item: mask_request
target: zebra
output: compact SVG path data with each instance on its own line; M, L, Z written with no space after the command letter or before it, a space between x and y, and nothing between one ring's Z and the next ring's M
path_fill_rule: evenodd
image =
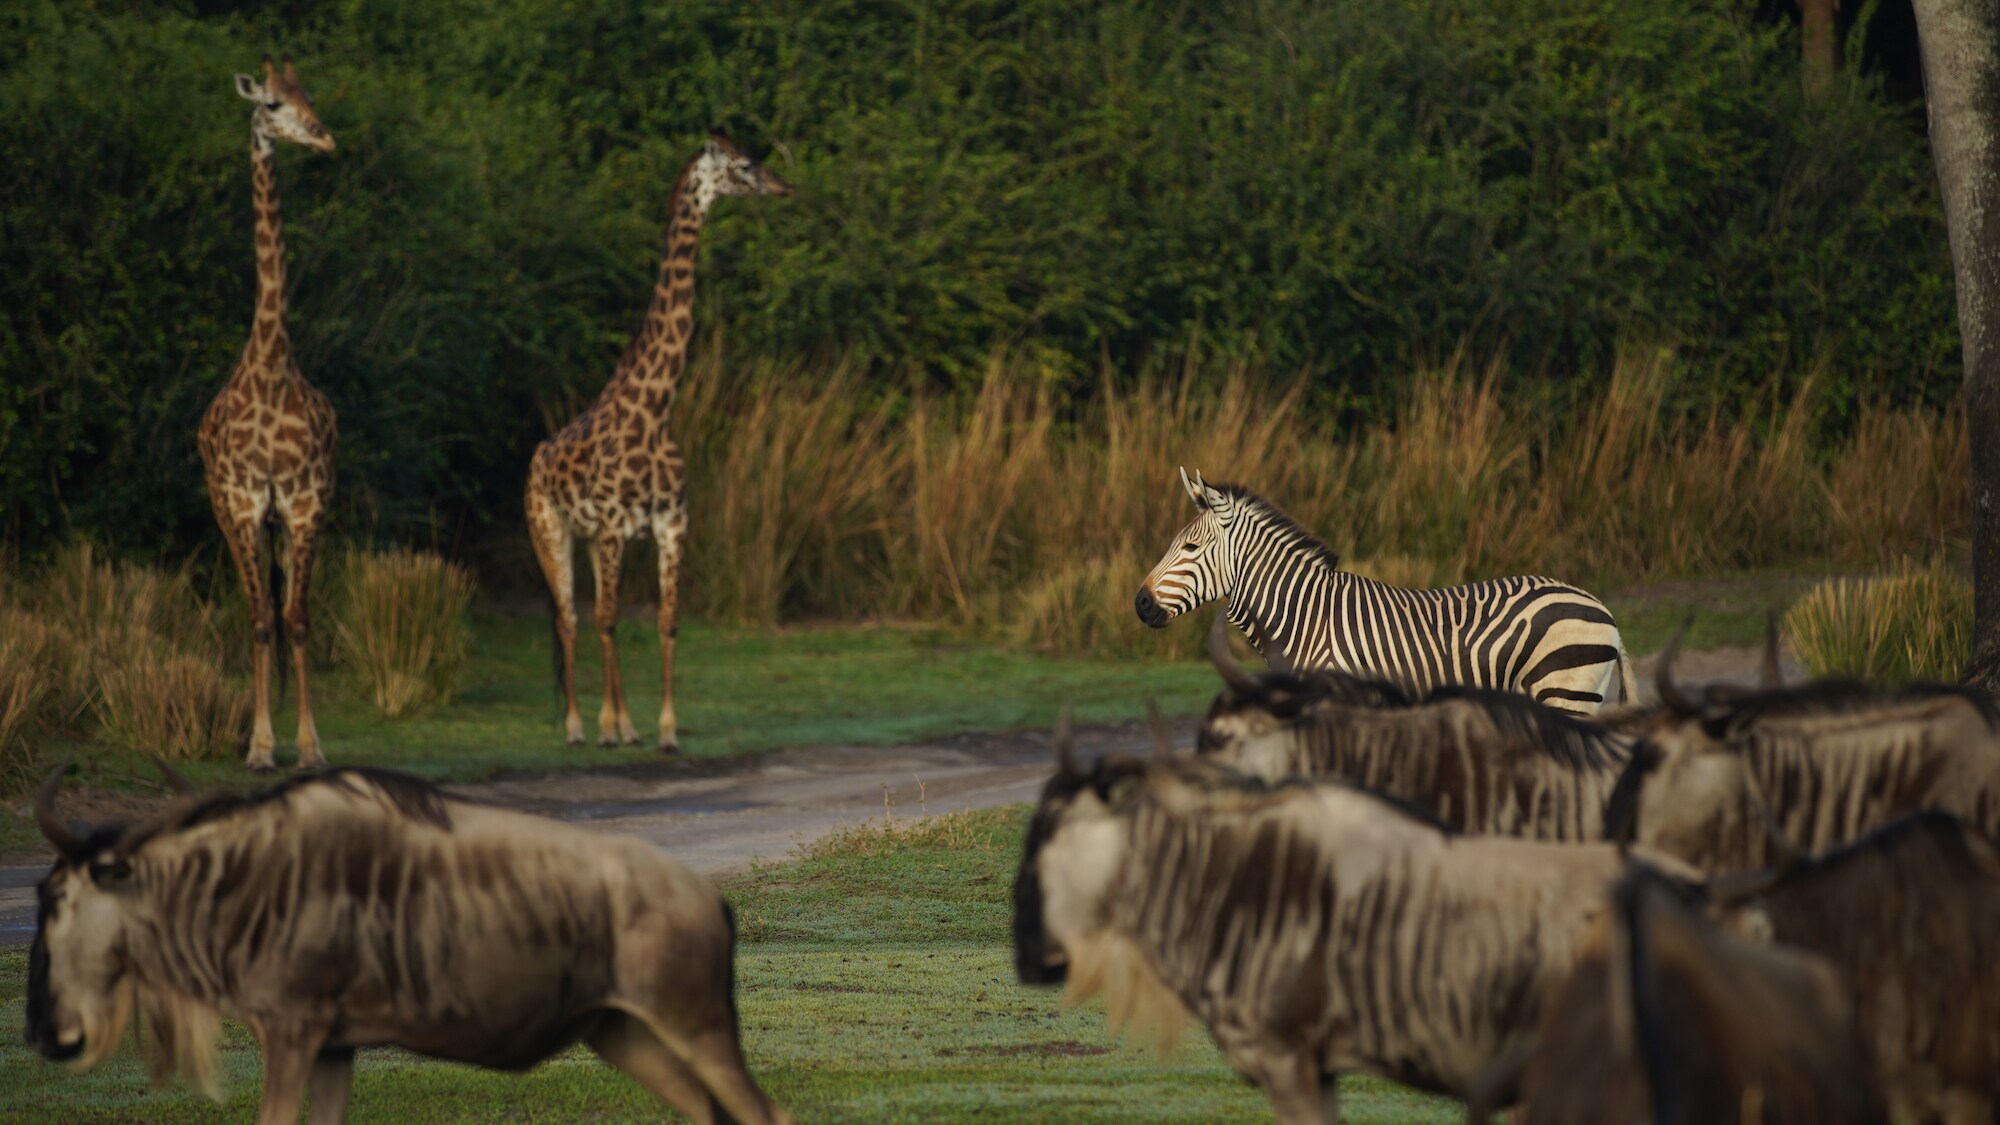
M1381 677L1419 698L1446 684L1519 691L1553 708L1589 715L1606 703L1615 676L1628 703L1637 697L1632 671L1612 614L1601 601L1579 588L1541 576L1513 576L1442 589L1404 589L1341 570L1336 551L1262 497L1239 485L1207 483L1198 471L1191 481L1183 468L1181 481L1199 511L1143 583L1134 600L1138 617L1152 629L1219 597L1227 600L1227 619L1268 657L1278 650L1297 668L1328 667L1354 675Z

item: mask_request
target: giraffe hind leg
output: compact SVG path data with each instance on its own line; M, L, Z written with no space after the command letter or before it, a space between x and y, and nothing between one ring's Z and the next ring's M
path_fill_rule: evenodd
M311 573L316 551L317 519L302 519L288 532L289 546L282 620L290 643L290 653L297 681L298 707L298 769L322 768L326 764L314 720L308 675L307 644L310 625L308 599Z
M275 615L263 572L264 514L261 510L248 519L235 518L219 498L214 505L243 587L252 625L254 648L253 684L254 718L245 765L252 772L267 772L275 768L274 756L275 738L270 709L272 634Z
M687 512L684 504L677 504L655 520L654 533L658 552L659 602L658 624L660 635L663 691L659 727L659 750L664 753L676 753L679 749L677 722L674 698L674 673L678 628L678 579L687 523Z

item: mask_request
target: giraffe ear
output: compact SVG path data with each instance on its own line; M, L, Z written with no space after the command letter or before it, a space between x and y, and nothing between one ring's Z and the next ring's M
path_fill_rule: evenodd
M235 88L239 95L245 99L255 102L261 102L265 100L264 87L249 74L239 73L235 77Z

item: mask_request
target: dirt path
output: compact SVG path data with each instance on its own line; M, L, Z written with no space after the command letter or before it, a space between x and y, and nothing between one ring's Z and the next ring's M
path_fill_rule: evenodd
M800 845L892 810L896 816L910 817L1033 800L1048 772L1052 748L1047 730L958 736L896 746L799 748L722 762L528 776L489 783L447 787L464 796L648 840L706 875L719 876L746 869L753 861L782 859ZM0 868L0 945L23 945L33 936L34 888L49 861ZM1754 681L1760 653L1746 648L1687 653L1680 660L1680 678L1687 684ZM1078 728L1079 757L1087 759L1112 751L1144 753L1151 743L1142 723ZM1642 699L1652 699L1650 659L1637 662ZM1170 723L1178 746L1191 744L1194 720ZM1800 678L1803 670L1788 663L1787 678Z

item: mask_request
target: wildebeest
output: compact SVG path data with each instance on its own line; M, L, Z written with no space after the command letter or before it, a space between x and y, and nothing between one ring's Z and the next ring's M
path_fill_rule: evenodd
M1337 1120L1334 1077L1359 1070L1431 1090L1463 1093L1486 1065L1531 1034L1543 995L1566 974L1623 861L1614 847L1464 836L1387 798L1338 781L1266 784L1193 757L1110 758L1082 771L1070 756L1066 730L1058 733L1058 770L1045 787L1028 834L1015 886L1016 971L1025 984L1067 983L1073 999L1103 993L1113 1029L1146 1021L1163 1026L1166 1040L1191 1016L1203 1020L1230 1064L1264 1090L1282 1122Z
M1630 757L1633 739L1515 693L1460 687L1445 688L1420 701L1411 701L1390 685L1359 680L1331 670L1253 674L1233 660L1219 617L1209 652L1224 682L1197 735L1197 753L1267 781L1296 775L1341 777L1414 803L1458 830L1538 839L1580 841L1602 839L1604 806Z
M1719 879L1711 888L1729 926L1825 956L1840 971L1897 1113L1919 1122L1964 1125L1992 1123L2000 1097L2000 962L1992 944L2000 933L2000 860L1993 845L1947 812L1931 810L1905 818L1840 849L1770 872Z
M1842 984L1830 964L1818 957L1732 937L1711 927L1698 913L1700 889L1679 885L1637 863L1612 892L1613 911L1599 923L1574 972L1545 1006L1534 1049L1501 1063L1483 1082L1497 1090L1519 1079L1523 1109L1508 1119L1516 1125L1708 1125L1730 1121L1767 1125L1865 1125L1887 1120ZM1472 1097L1467 1121L1487 1125L1494 1098L1484 1090Z
M62 769L51 774L37 795L38 820L60 857L41 883L27 1004L27 1034L45 1056L90 1068L114 1051L138 998L166 1055L155 1063L156 1080L178 1068L211 1091L219 1014L249 1025L265 1055L260 1125L295 1122L309 1084L314 1125L343 1121L356 1048L381 1044L497 1069L525 1070L580 1039L669 1105L697 1121L783 1122L790 1119L757 1088L741 1057L733 984L733 922L727 905L710 883L647 844L448 797L421 781L386 771L344 767L246 795L185 796L161 814L133 825L78 832L56 818L52 806Z
M1710 693L1699 702L1684 695L1672 682L1672 644L1659 662L1659 688L1663 704L1613 791L1606 813L1609 835L1646 844L1715 873L1772 867L1787 857L1787 844L1809 853L1828 850L1920 808L1941 808L1955 813L1991 839L2000 829L2000 712L1983 694L1957 687L1925 684L1885 690L1850 681L1826 680L1786 689L1745 693Z

